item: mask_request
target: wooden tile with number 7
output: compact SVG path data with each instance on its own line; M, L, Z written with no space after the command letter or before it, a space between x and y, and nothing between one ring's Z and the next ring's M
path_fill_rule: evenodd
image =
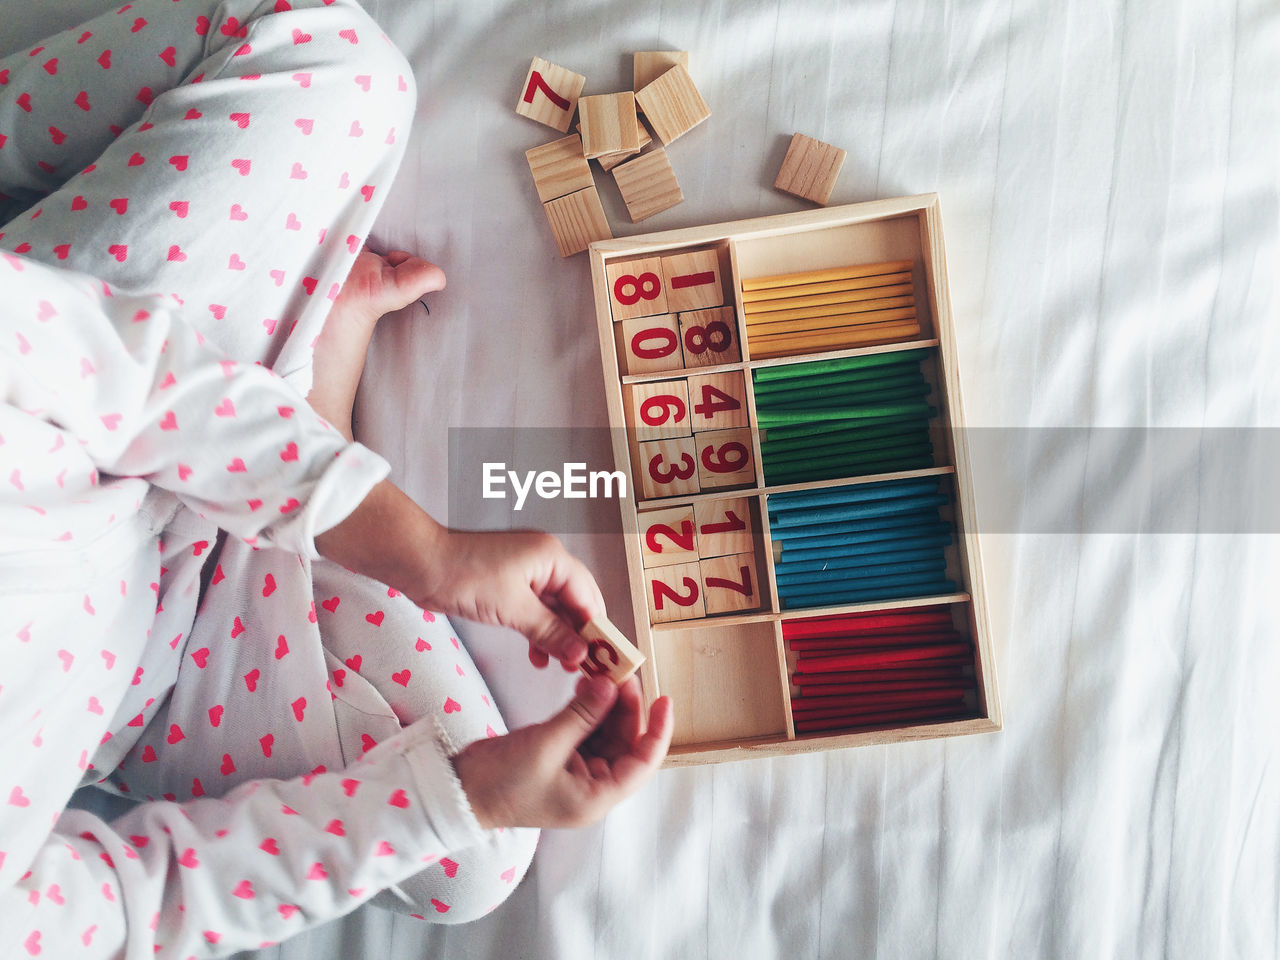
M745 553L703 560L699 564L703 588L703 596L706 613L710 615L758 609L761 605L758 577L756 573L754 554Z
M534 56L516 107L516 113L565 133L568 129L586 80L584 76L538 57Z

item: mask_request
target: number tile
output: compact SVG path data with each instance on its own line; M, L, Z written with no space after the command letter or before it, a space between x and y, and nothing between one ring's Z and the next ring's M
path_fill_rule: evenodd
M584 155L581 140L576 133L526 151L526 157L536 186L540 201L545 202L594 186L594 182L590 168Z
M697 560L700 556L696 531L695 507L689 505L661 510L638 513L638 523L643 567L656 567Z
M632 375L678 370L682 368L682 356L679 327L674 313L663 316L640 317L622 321L617 327L619 338L619 346L626 373Z
M661 257L653 257L643 259L613 262L606 265L606 277L609 287L610 304L612 316L615 321L644 316L655 316L669 313Z
M685 368L693 368L741 361L741 352L738 346L738 331L732 307L717 307L708 309L684 312L678 315L682 350Z
M744 373L740 371L697 375L688 378L689 415L695 431L717 430L748 426L749 422Z
M638 443L639 461L633 473L640 476L642 496L646 499L698 493L700 469L694 437L684 437L674 439Z
M563 133L567 132L586 78L579 74L534 56L516 105L516 113L555 129Z
M701 489L718 489L752 484L755 480L754 459L752 453L752 431L746 428L699 432L694 435L697 459L697 478Z
M796 132L792 139L775 182L775 188L823 206L827 204L846 157L846 151Z
M592 186L542 204L561 257L567 257L586 250L593 241L613 239L597 190Z
M677 313L722 305L725 301L719 254L714 248L682 254L669 255L662 258L662 274L667 293L667 306L669 311Z
M755 514L748 498L706 500L695 504L694 508L698 555L702 559L733 554L754 552L755 539Z
M648 569L644 571L648 609L651 623L656 623L703 618L705 614L700 566L698 562L692 562Z
M634 440L640 442L668 439L692 435L691 415L688 382L682 379L636 384L624 385L626 422Z
M621 93L587 96L579 99L579 111L584 155L589 159L620 152L638 152L640 147L634 95L631 91Z
M689 53L685 51L644 51L633 53L633 90L638 92L677 64L689 69Z
M632 222L637 223L677 205L683 201L683 194L664 148L657 148L615 167L612 172Z
M664 145L668 145L708 118L710 111L693 81L686 67L677 63L636 93L636 101L657 137Z
M707 615L738 612L758 609L762 605L759 578L757 574L754 553L743 553L698 561L703 588L704 609Z
M578 633L588 644L588 656L581 666L582 672L590 676L606 675L617 684L621 685L629 677L643 664L645 658L631 641L604 616L588 621Z

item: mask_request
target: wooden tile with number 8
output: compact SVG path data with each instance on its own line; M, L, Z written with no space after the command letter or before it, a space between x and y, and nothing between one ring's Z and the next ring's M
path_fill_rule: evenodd
M609 285L611 314L615 322L636 317L661 315L669 312L661 256L644 259L610 263L606 267L606 277Z
M740 371L697 375L687 379L691 421L696 432L749 426L744 374Z
M697 479L701 489L712 489L739 486L755 483L755 474L751 431L745 428L695 433L697 464Z
M624 385L626 423L633 438L640 442L669 439L692 435L690 419L688 384L686 380L670 380L651 383Z
M679 328L685 368L693 368L741 361L741 352L738 346L736 324L733 308L725 306L686 312L678 314Z
M699 468L694 438L684 437L677 439L643 442L638 444L639 458L636 471L640 476L642 496L646 499L692 494L699 492Z
M755 543L755 523L750 501L746 498L703 500L694 506L694 511L698 553L701 559L732 554L753 552Z
M662 372L682 369L682 358L679 329L675 315L630 318L616 325L622 362L627 375Z
M705 614L700 566L697 562L645 569L647 600L651 622L656 623L703 618Z
M682 506L669 509L639 513L637 519L641 545L642 566L655 567L698 560L699 556L696 528L695 511L693 506Z
M703 596L705 611L709 615L754 610L762 605L754 553L739 554L700 560L699 566L703 587Z

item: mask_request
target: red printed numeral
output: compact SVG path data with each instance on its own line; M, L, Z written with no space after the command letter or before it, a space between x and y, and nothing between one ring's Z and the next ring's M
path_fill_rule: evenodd
M652 623L699 618L705 615L700 567L697 562L689 562L647 570L649 612Z
M639 443L639 470L642 493L645 498L672 496L695 493L700 489L697 451L692 436Z
M700 570L704 586L705 608L708 615L755 609L761 605L756 589L754 554L745 553L700 561Z
M562 110L569 110L571 105L570 101L556 93L547 83L539 71L535 70L531 73L523 98L524 103L533 103L536 92L542 91L549 100Z
M698 559L695 513L691 505L638 514L638 521L640 534L642 562L645 567L663 566Z

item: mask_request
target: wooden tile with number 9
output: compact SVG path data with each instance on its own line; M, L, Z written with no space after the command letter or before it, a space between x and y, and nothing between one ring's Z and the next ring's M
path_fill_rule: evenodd
M702 489L713 489L749 485L755 482L755 473L751 430L746 428L732 429L695 433L694 440L696 447L698 483Z

